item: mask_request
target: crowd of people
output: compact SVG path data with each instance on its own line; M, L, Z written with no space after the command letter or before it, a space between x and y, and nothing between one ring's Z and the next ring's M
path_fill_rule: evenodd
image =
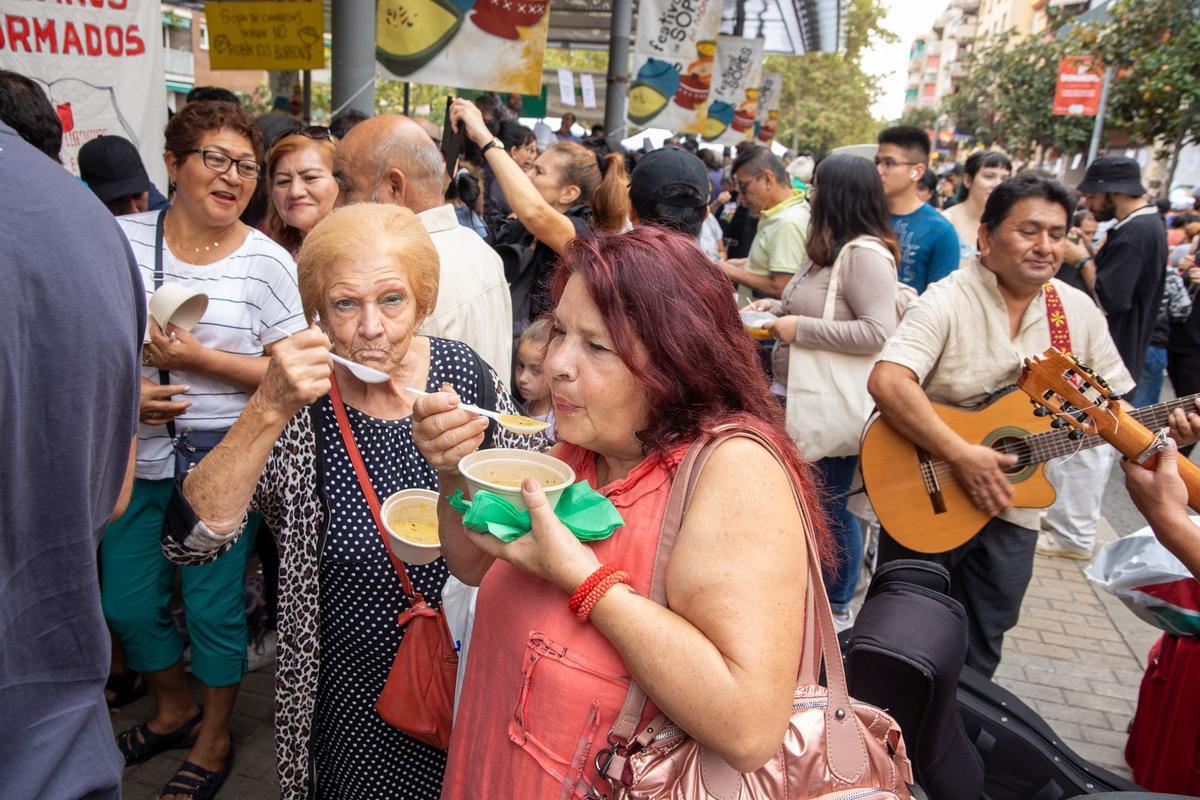
M1011 457L962 438L934 413L931 402L970 407L1015 381L1023 357L1044 351L1068 324L1072 350L1132 403L1157 403L1165 370L1179 396L1200 392L1200 312L1194 312L1200 220L1181 214L1167 224L1143 187L1137 162L1115 155L1094 160L1076 191L988 149L966 159L955 205L939 212L928 134L907 126L882 131L876 156L780 157L761 145L722 154L688 141L634 154L597 129L583 137L566 117L557 132L522 126L516 108L490 96L448 105L450 128L466 139L460 160L446 164L439 126L416 116L347 114L322 128L276 114L254 119L223 89L199 89L168 121L163 157L170 184L158 192L131 142L103 135L80 149L81 184L59 166L54 110L36 83L0 71L0 176L23 197L0 205L0 240L13 266L0 279L12 304L3 403L8 424L0 589L0 700L17 715L0 735L0 795L17 798L118 797L122 769L172 750L185 753L160 795L165 800L215 797L237 758L231 718L247 661L246 573L260 563L275 614L275 751L283 798L469 798L502 786L509 797L590 797L601 781L594 759L622 710L631 678L648 695L641 722L662 714L742 773L773 757L784 735L805 635L806 520L811 520L835 623L849 627L867 530L848 505L857 483L858 445L828 435L848 420L847 393L856 393L913 443L945 460L990 522L965 545L943 554L914 553L880 531L879 561L915 556L945 563L969 622L968 664L991 676L1030 580L1034 553L1090 558L1111 449L1086 450L1050 467L1060 499L1045 513L1012 507ZM406 629L395 624L410 602L379 536L363 481L381 498L403 489L468 490L459 462L489 446L551 452L617 508L624 527L605 541L581 543L556 516L536 480L521 485L533 529L511 543L473 531L439 502L440 559L405 569L414 589L435 604L450 578L479 588L468 658L448 751L392 727L375 708ZM1189 521L1170 449L1157 473L1127 467L1130 494L1173 551L1195 568L1200 534ZM687 505L666 572L666 606L648 597L673 477L688 447L726 429L753 435L722 441L707 461ZM166 282L203 292L208 306L194 328L156 322L146 302ZM150 692L153 713L113 739L106 710ZM461 407L467 404L550 423L539 435L518 436ZM1200 405L1170 414L1171 436L1186 451L1200 434ZM766 343L749 337L741 312L767 312ZM387 374L378 384L331 360L331 354ZM820 376L856 368L855 387ZM186 623L188 657L172 601L178 596ZM600 585L581 613L572 596Z

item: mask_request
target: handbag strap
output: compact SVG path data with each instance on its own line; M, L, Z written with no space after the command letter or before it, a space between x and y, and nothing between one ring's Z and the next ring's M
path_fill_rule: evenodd
M810 515L797 486L792 482L793 496L805 531L808 568L804 631L797 686L816 684L822 660L825 664L828 699L826 710L826 752L831 772L845 780L854 780L867 766L867 752L859 721L851 706L841 654L820 567L819 552ZM681 461L670 491L656 552L651 581L650 599L666 606L666 566L703 467L714 451L724 442L737 437L749 438L765 447L790 476L790 471L773 445L758 432L729 424L721 426L692 445ZM638 685L631 681L629 692L609 735L627 743L633 740L647 697ZM623 759L612 759L608 776L623 763Z
M331 387L330 396L338 427L361 488L370 508L376 527L382 538L385 551L388 555L398 576L411 607L415 607L424 600L414 589L402 562L392 551L381 515L381 506L371 483L351 428L335 375L331 375Z
M163 262L165 218L167 209L165 208L160 211L156 220L155 233L155 245L154 250L155 260L153 278L155 292L161 287L164 281L164 271ZM159 369L159 384L165 386L170 384L169 370ZM169 436L173 443L176 438L176 430L173 418L167 421L166 427Z
M833 320L837 295L843 263L851 248L858 247L870 250L885 256L894 263L894 258L891 253L876 237L863 235L851 240L842 247L831 268L831 273L823 308L822 320Z

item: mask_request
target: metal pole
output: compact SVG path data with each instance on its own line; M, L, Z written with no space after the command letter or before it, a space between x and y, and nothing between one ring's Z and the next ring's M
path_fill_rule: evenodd
M613 0L610 24L610 36L604 122L606 135L617 135L619 139L624 137L630 63L630 38L632 27L632 0Z
M311 70L304 70L302 73L302 95L303 99L302 112L302 118L306 124L311 124L312 116L312 95Z
M410 104L410 96L411 86L410 82L405 81L403 85L403 113L406 117L411 115Z
M331 5L332 67L332 94L331 105L333 110L342 110L344 106L369 115L374 115L375 0L338 0Z
M1109 67L1104 70L1099 105L1094 124L1087 160L1088 166L1094 161L1098 152L1105 119L1111 79L1113 75L1113 68Z

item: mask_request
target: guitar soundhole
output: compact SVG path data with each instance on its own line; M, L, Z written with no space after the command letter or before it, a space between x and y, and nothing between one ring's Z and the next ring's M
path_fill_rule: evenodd
M1018 455L1018 461L1010 467L1004 470L1008 474L1016 474L1027 468L1032 462L1032 455L1029 445L1020 437L1005 437L998 438L989 445L994 449L1004 453Z

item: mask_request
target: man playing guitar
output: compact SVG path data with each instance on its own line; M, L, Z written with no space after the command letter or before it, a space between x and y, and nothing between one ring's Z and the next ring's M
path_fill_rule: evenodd
M1104 316L1087 295L1053 278L1061 263L1074 204L1069 190L1056 181L1028 173L1005 181L990 194L979 227L979 254L975 262L932 285L908 311L884 349L867 385L885 421L910 441L953 466L953 476L991 520L970 541L948 552L930 555L906 549L883 531L879 547L879 563L901 558L922 558L940 562L951 572L953 596L963 604L968 620L968 664L990 678L999 663L1004 634L1017 623L1032 570L1039 511L1011 507L1014 491L1004 471L1014 466L1018 457L965 441L936 414L930 401L969 408L1017 379L1025 356L1040 352L1052 345L1071 352L1109 380L1114 393L1127 393L1134 385L1111 339ZM1192 442L1200 431L1200 416L1174 411L1170 420L1172 436L1182 442Z

